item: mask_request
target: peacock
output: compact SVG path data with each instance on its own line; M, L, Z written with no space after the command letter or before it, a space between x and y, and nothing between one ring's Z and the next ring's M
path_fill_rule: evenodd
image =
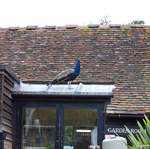
M52 81L51 84L48 85L48 89L49 88L54 84L66 83L71 84L72 81L76 79L76 77L78 77L80 73L80 59L78 58L76 58L74 66L72 69L67 69L61 72L57 75L56 76Z

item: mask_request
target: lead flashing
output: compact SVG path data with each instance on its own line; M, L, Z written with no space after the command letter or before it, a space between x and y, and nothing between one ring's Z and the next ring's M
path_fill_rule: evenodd
M15 94L29 94L50 95L71 95L88 96L112 96L113 89L116 87L113 85L99 85L95 84L87 85L81 83L79 84L74 84L70 85L64 84L66 85L59 84L51 85L49 86L45 84L36 84L22 83L21 81L20 85L15 86L14 91Z

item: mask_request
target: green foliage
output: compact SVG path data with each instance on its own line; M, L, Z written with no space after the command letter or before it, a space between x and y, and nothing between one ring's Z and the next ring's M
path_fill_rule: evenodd
M46 149L54 149L54 145L50 144L49 144Z
M146 23L142 20L135 20L130 23L131 24L142 24L140 25L144 24L143 25Z
M66 127L68 126L65 127L64 140L64 144L67 145L72 145L73 143L73 127L68 127L70 126Z
M130 130L126 127L127 132L129 133L128 138L131 144L131 145L128 146L128 149L150 149L150 120L145 116L143 120L143 127L142 124L139 122L137 122L138 126L140 130L140 132L138 134L134 135L132 134Z

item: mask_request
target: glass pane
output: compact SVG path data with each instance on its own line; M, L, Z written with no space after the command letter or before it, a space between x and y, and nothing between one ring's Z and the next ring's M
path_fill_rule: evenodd
M97 110L95 109L65 109L64 112L64 149L84 149L93 148L91 147L97 146Z
M24 111L24 116L23 133L23 139L22 146L23 144L23 149L54 149L55 143L55 132L56 114L56 109L54 108L25 108Z

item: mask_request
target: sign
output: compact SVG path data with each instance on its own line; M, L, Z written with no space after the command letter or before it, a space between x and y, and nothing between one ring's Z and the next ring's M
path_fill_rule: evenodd
M125 127L124 126L110 125L106 125L105 130L105 134L109 134L122 135L127 135L127 131ZM136 127L138 126L127 126L128 128L131 132L131 133L136 134L140 132L140 129Z

